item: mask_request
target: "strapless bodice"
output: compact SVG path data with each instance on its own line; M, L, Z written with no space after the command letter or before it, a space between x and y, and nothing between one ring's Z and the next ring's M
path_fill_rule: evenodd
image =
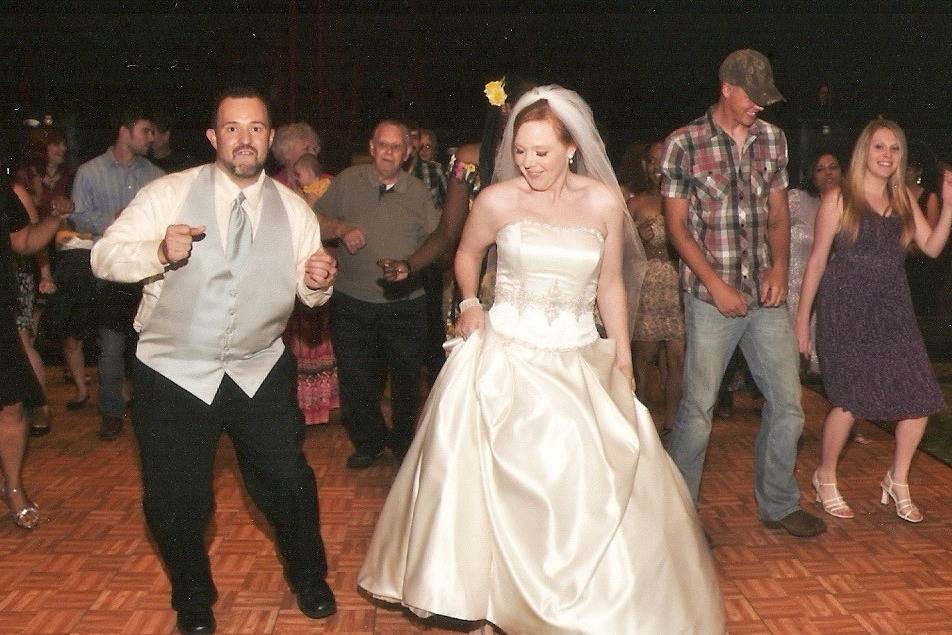
M554 225L532 220L519 220L503 226L497 234L497 266L494 304L489 314L493 329L500 335L538 347L556 349L573 348L591 343L598 337L593 318L598 276L601 268L604 238L599 231L591 227Z

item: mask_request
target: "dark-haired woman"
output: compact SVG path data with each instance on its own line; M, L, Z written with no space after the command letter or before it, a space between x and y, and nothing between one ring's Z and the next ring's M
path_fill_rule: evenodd
M36 322L42 321L48 336L63 337L63 356L67 371L75 386L74 397L65 405L69 409L76 409L86 403L88 394L83 346L83 340L92 336L93 281L88 262L88 244L85 251L86 259L85 269L80 262L78 274L74 254L69 254L59 243L57 257L53 257L52 280L47 280L41 267L40 292L53 293L43 310L47 316L36 315ZM72 212L73 204L69 197L76 170L67 163L67 144L65 134L55 127L40 127L31 131L25 154L26 164L16 173L16 182L25 188L35 204L39 219L53 213L66 215ZM43 431L42 421L35 421L31 429L35 435ZM39 255L40 262L49 262L48 252L44 250Z
M75 170L66 160L68 148L64 132L55 127L42 127L31 130L25 152L25 164L16 172L16 182L22 185L30 194L40 216L44 218L51 213L55 201L60 208L66 203L62 199L68 200Z
M663 431L671 430L680 400L684 353L684 322L680 297L680 286L676 262L672 259L662 207L662 198L659 191L662 141L645 146L637 160L635 176L627 185L629 192L627 207L637 227L647 258L644 282L641 293L641 299L632 335L635 376L640 398L645 401L644 392L647 387L649 366L658 359L664 397Z
M788 196L791 224L790 257L787 304L792 320L796 319L805 267L813 247L815 222L820 203L820 197L828 191L840 186L842 171L841 162L833 152L821 152L812 160L800 188L789 189ZM815 374L819 374L819 364L815 350L808 361L808 369ZM815 322L811 321L811 334L815 329Z
M935 316L938 306L939 292L936 281L941 279L949 264L941 258L931 258L914 247L906 257L906 272L914 307L918 316ZM905 183L918 204L931 228L935 227L939 219L940 205L939 197L934 190L936 186L936 166L933 161L922 158L922 152L911 152L905 174Z
M394 282L405 279L411 271L419 271L453 253L460 238L467 215L476 197L484 185L488 185L492 178L498 145L513 105L525 92L535 86L532 82L510 76L486 83L484 90L487 99L484 121L482 142L462 145L450 158L447 174L447 193L439 224L415 252L402 259L391 258L383 259L378 263L384 271L384 277L387 281ZM480 296L484 302L491 303L492 299L495 262L494 256L490 256L489 271L481 280Z

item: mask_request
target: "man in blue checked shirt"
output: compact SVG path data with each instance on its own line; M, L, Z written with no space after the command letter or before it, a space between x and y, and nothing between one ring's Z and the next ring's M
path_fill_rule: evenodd
M75 210L71 219L77 231L92 234L97 241L143 186L166 173L145 158L151 150L155 132L150 116L143 109L131 108L120 114L115 143L102 154L81 165L76 174L72 194ZM126 362L135 350L135 333L131 324L139 296L138 285L121 285L100 279L97 283L98 332L100 355L98 362L99 380L99 408L102 418L99 436L104 440L114 439L121 432L127 399L122 391L127 369Z

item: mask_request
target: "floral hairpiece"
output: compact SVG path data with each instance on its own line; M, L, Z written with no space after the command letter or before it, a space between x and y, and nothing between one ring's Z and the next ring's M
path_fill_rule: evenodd
M484 88L484 92L489 102L492 106L499 107L506 103L507 97L505 90L505 76L501 79L488 82Z

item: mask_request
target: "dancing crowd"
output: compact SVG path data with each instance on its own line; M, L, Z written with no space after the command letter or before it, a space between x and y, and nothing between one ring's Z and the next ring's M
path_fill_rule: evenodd
M902 128L876 117L860 133L848 163L829 148L815 153L800 187L789 187L784 131L758 115L782 98L765 55L745 48L727 55L718 69L718 99L707 111L663 139L632 145L614 170L588 104L574 91L510 76L486 84L487 116L483 141L454 148L444 169L434 132L385 118L374 127L365 158L334 177L322 170L319 137L306 122L274 127L266 98L254 88L229 88L216 100L206 135L216 159L205 165L171 147L172 122L165 116L132 108L120 114L111 147L75 170L68 165L65 133L47 124L30 130L22 167L2 196L0 316L0 455L4 499L17 526L31 530L41 519L21 480L29 435L49 434L52 422L36 335L61 343L65 372L76 389L65 409L83 410L90 398L84 350L95 341L101 440L120 437L129 416L141 459L144 515L171 583L171 600L180 633L214 633L216 592L204 538L211 518L214 453L223 431L231 437L248 494L271 523L288 580L303 614L318 620L337 611L318 523L318 485L301 449L306 425L327 422L336 408L354 448L346 466L365 470L388 451L399 467L357 581L372 600L401 604L420 616L446 615L487 633L722 633L725 616L710 545L696 512L716 407L738 361L764 399L755 447L754 500L763 525L805 539L825 532L825 520L803 509L795 471L802 428L801 378L819 373L831 405L811 486L820 510L842 520L855 516L839 485L838 460L857 419L897 421L894 456L881 481L881 501L911 524L925 520L909 489L910 467L929 416L945 407L916 322L905 266L907 256L937 258L945 247L952 222L952 170L942 170L940 192L907 185L908 147ZM644 404L661 391L658 426ZM279 166L273 177L263 170L270 152ZM388 384L391 417L382 405Z

